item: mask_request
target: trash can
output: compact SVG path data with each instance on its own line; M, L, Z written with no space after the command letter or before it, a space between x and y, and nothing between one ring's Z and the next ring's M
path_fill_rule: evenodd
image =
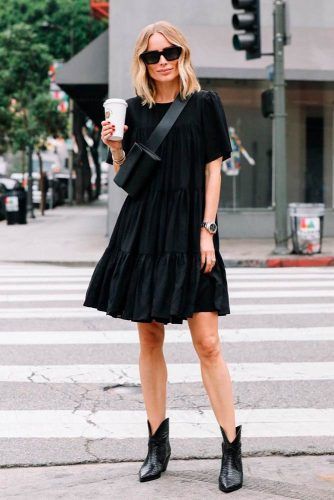
M5 199L6 215L7 224L10 225L14 224L18 222L19 206L19 199L17 194L16 191L12 190L7 194Z
M20 186L16 191L17 191L18 199L18 223L21 224L27 224L27 195L26 190L22 187L24 186Z
M323 203L289 203L289 213L291 226L293 247L293 253L300 254L306 254L311 255L317 253L321 253L325 207Z

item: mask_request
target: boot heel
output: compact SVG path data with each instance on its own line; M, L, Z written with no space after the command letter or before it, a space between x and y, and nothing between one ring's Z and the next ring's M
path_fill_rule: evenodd
M164 463L163 465L162 472L166 471L169 461L170 457L170 453L166 458Z

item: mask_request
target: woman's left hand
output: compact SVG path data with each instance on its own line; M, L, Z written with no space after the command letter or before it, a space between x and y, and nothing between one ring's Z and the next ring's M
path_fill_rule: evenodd
M213 241L213 236L205 228L201 228L200 242L201 264L201 268L202 270L204 265L204 273L210 273L216 262L215 251Z

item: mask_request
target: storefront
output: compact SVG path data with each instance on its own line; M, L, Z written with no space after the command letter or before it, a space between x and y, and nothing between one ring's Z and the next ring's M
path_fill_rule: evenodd
M146 0L140 4L135 0L128 0L126 7L123 0L113 0L109 21L109 36L103 35L75 57L59 75L63 85L73 84L70 90L91 89L93 83L98 85L99 93L94 90L95 99L90 95L79 96L89 111L101 109L107 82L109 86L109 95L127 98L133 95L130 73L131 58L136 37L142 27L159 19L166 19L180 27L185 34L191 47L193 64L203 88L216 90L221 96L229 124L235 131L249 155L256 162L253 166L242 156L238 175L233 176L223 172L222 186L218 217L226 237L273 237L275 221L275 189L272 160L272 120L261 115L261 93L270 87L268 66L272 63L272 56L246 62L244 53L235 51L231 41L233 33L231 22L232 3L219 0L200 1L192 0L192 9L185 8L178 1ZM334 5L333 0L322 0L321 6L309 2L305 10L305 0L294 0L290 5L292 43L285 48L287 124L288 202L324 202L326 207L324 235L334 235L334 140L333 117L334 89L334 60L332 56ZM272 51L272 0L261 0L262 52ZM108 232L111 233L125 195L111 182Z

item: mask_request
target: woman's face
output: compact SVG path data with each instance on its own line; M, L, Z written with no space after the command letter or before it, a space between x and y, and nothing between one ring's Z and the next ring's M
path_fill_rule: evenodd
M146 65L148 73L153 80L160 82L169 82L175 79L179 78L178 60L171 61L167 61L163 55L161 54L159 62L155 64L148 64ZM160 33L155 33L150 36L148 46L146 50L149 51L156 50L160 51L168 47L170 47L173 45Z

